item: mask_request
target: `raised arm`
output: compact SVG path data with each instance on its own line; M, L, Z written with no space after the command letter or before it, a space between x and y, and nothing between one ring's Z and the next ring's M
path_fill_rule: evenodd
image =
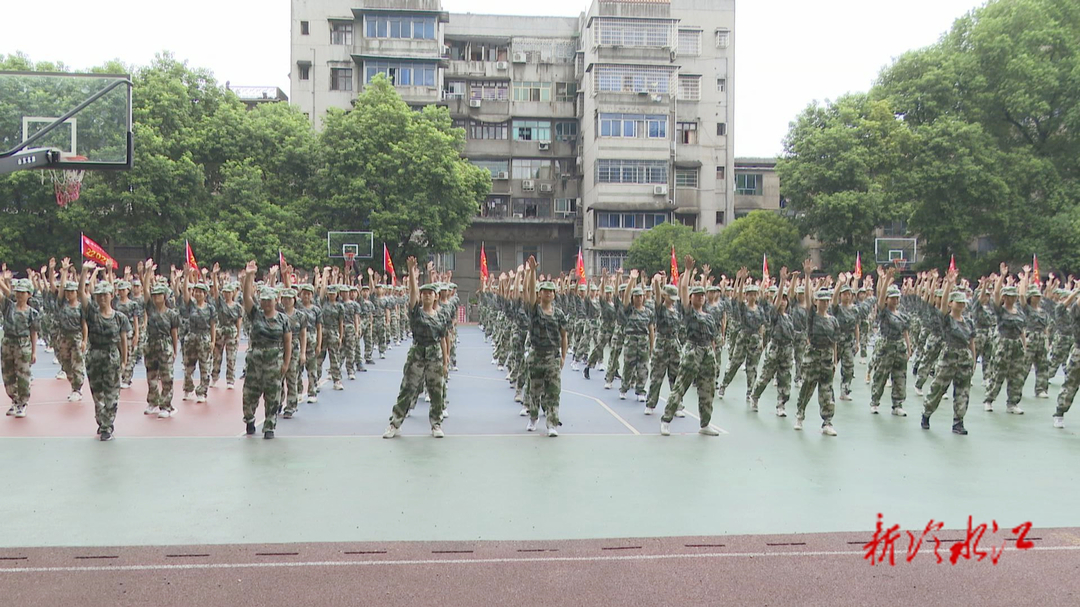
M942 314L949 314L950 306L949 298L954 289L957 276L957 272L954 270L948 272L944 278L942 289L943 289L943 294L938 307Z
M535 306L537 296L536 291L536 261L534 257L530 256L526 263L526 268L524 278L524 289L522 295L526 306L531 309L534 304Z
M254 306L254 298L255 278L258 268L255 261L251 260L246 264L243 280L243 307L245 314L248 314Z
M695 263L694 258L690 255L686 255L684 259L684 267L682 275L680 277L678 286L680 302L684 308L689 309L690 305L689 288L691 276Z

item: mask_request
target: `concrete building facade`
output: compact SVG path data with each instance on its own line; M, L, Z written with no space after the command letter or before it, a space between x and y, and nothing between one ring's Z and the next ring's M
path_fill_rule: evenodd
M445 104L455 122L467 132L466 158L492 172L493 189L466 233L462 251L436 260L454 273L466 293L474 291L479 272L479 247L484 244L492 272L513 269L534 254L543 273L555 274L573 268L580 247L588 272L620 268L635 237L659 223L675 221L712 233L735 219L735 163L733 153L734 0L596 0L577 18L461 14L444 12L439 0L292 0L291 97L318 129L328 107L347 108L375 73L386 74L409 105Z

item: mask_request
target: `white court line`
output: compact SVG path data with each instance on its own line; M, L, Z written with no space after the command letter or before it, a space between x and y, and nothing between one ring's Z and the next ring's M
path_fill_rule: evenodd
M509 564L543 562L551 563L570 562L609 562L716 559L727 558L802 557L821 557L866 555L864 550L845 551L740 552L722 553L597 556L567 557L521 557L499 558L387 560L286 562L175 564L146 565L82 566L50 567L24 567L0 568L0 573L104 572L195 570L273 568L352 567L383 566L395 566L483 564ZM1069 551L1080 550L1080 546L1054 546L1050 547L1032 547L1029 551ZM1020 551L1014 547L1005 547L1006 552Z
M709 426L713 428L722 434L730 434L729 432L713 423L710 423ZM693 413L688 409L684 408L683 410L687 415L700 422L701 421L699 416ZM664 397L658 397L658 400L664 401L665 403L669 401Z
M577 392L568 390L562 390L563 393L574 395L594 401L619 421L623 425L630 430L633 435L639 435L642 433L612 409L605 403L599 399L592 396Z

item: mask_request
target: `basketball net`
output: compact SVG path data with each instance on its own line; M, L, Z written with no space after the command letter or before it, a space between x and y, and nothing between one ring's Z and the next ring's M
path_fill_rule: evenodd
M354 266L356 253L350 252L344 253L345 263L345 267L347 271L351 272Z
M86 170L68 169L47 171L54 186L56 201L61 208L79 199L82 181ZM76 155L66 155L61 158L66 161L86 161L87 157Z
M906 271L908 265L908 261L904 258L898 258L893 260L896 267L900 272Z

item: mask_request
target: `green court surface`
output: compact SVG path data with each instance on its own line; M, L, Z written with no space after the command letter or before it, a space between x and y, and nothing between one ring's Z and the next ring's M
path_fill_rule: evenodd
M475 328L461 328L461 372L450 382L454 414L444 425L449 437L438 441L422 434L427 417L423 401L398 440L317 432L268 441L236 436L201 438L129 437L102 444L90 438L0 438L6 481L0 504L4 522L1 547L451 540L534 540L807 533L873 530L878 513L905 529L922 529L931 518L952 529L994 520L1006 528L1031 520L1035 528L1080 526L1080 487L1072 464L1080 453L1075 427L1053 429L1050 416L1061 378L1052 380L1050 401L1033 399L1029 379L1021 416L1004 414L1004 393L992 414L982 410L982 387L974 386L965 437L949 433L952 401L943 401L929 432L919 429L920 400L909 381L908 418L885 415L870 415L863 366L856 366L855 402L837 402L836 438L819 434L816 397L810 403L805 431L792 431L793 416L778 419L772 412L775 389L766 390L758 414L747 410L742 372L717 404L713 422L727 433L714 438L697 435L694 418L676 419L671 437L658 436L659 416L644 417L640 403L621 400L596 377L588 382L566 367L562 389L596 398L564 399L562 434L556 440L528 433ZM389 416L390 399L371 400L356 383L341 395L375 423ZM380 369L359 379L396 390L404 350L399 347ZM467 421L473 411L505 419L505 433L472 434ZM587 414L626 420L617 431L594 432L570 422ZM685 401L690 413L697 409L693 390Z

